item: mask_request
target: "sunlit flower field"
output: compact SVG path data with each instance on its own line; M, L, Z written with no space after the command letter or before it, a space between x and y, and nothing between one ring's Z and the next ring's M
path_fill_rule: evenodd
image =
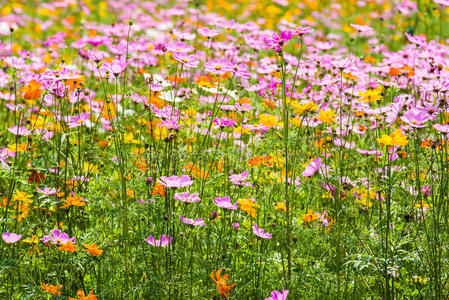
M449 298L449 0L203 0L179 1L95 0L19 1L5 0L0 8L0 299L293 299L445 299Z

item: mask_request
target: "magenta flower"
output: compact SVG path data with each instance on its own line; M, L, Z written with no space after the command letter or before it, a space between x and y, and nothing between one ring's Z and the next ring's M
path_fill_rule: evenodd
M264 239L271 239L272 237L272 235L264 230L265 229L258 228L256 223L255 223L252 228L253 229L253 233L257 236Z
M287 299L287 296L289 292L288 290L282 290L282 293L276 290L275 290L271 292L271 297L267 298L264 299L267 300L283 300Z
M431 116L424 111L416 109L412 109L405 112L403 116L401 116L401 120L406 123L413 127L417 128L421 128L427 126L422 124L431 118L429 117Z
M289 30L287 31L282 31L280 35L278 35L275 33L273 33L271 38L266 37L264 38L265 46L266 49L270 49L270 48L277 52L281 52L282 51L282 47L284 43L290 41L293 35L293 32Z
M294 34L300 37L304 35L304 34L308 34L313 32L313 29L309 27L305 27L299 26L299 28L298 26L294 32Z
M184 42L178 42L174 44L168 44L166 47L167 50L171 52L181 53L187 53L193 51L195 48L193 46L185 44Z
M421 188L421 190L424 196L428 197L432 195L432 187L431 189L430 185L427 184L427 185Z
M189 55L183 52L176 52L172 54L174 59L180 62L185 66L189 67L193 67L193 68L198 66L199 62L196 57L195 55Z
M49 244L47 243L51 242L51 244L66 244L68 240L69 241L73 243L73 242L75 239L75 237L69 238L68 234L64 232L63 232L59 229L53 229L49 235L45 235L41 240L44 244Z
M219 31L214 29L210 29L207 27L203 27L199 29L198 28L198 33L202 36L207 38L211 38L216 36L219 35Z
M214 118L213 121L214 123L222 128L227 127L232 127L236 124L235 123L234 119L230 119L226 117L225 117L218 119L219 118Z
M237 230L240 228L240 223L232 223L233 228Z
M13 127L9 128L8 127L8 131L15 135L20 136L25 136L25 137L31 134L32 132L32 131L23 126L19 126L15 125Z
M90 112L86 112L84 113L80 113L80 114L76 116L72 116L67 124L69 128L75 128L83 125L90 117Z
M195 226L206 226L203 219L199 218L195 220L193 219L186 218L182 216L180 216L180 218L185 224Z
M212 60L209 62L205 63L205 65L204 66L206 71L215 74L222 75L226 73L227 72L231 72L232 70L231 64L228 61L224 60Z
M181 176L173 176L169 177L165 176L162 176L156 181L160 184L168 188L176 188L187 187L193 184L193 180L187 175L183 175Z
M184 192L182 193L178 193L174 194L174 199L177 200L188 203L199 202L202 200L198 197L199 194L197 193L189 194L189 192Z
M173 238L167 235L162 235L160 239L156 240L154 238L152 235L149 235L147 239L147 240L144 241L151 245L157 247L165 247L172 243L173 242Z
M234 202L236 203L232 204L229 197L216 197L214 200L214 204L218 206L219 207L226 209L233 210L237 209L237 205L235 205L239 202Z
M171 129L178 130L185 125L181 124L178 124L178 121L176 120L162 120L161 123L157 124L161 127L165 127L170 130Z
M8 244L13 244L19 241L22 237L22 235L14 233L4 232L1 236L4 241Z

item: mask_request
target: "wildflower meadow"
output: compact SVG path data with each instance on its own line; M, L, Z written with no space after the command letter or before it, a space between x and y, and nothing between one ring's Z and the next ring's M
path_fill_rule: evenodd
M266 299L449 299L449 0L144 0L51 0L47 1L3 0L0 13L0 299Z

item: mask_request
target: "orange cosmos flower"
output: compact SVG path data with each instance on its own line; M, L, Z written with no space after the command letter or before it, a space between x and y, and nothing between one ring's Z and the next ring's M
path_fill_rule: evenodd
M102 255L103 251L94 243L90 244L92 245L84 244L82 245L87 249L85 249L82 251L88 252L94 256L98 256Z
M37 82L33 79L34 80L31 80L29 84L23 87L21 90L24 94L23 97L27 100L31 100L35 99L40 98L42 91L40 88L41 87L41 83Z
M75 88L80 88L84 85L85 79L84 75L83 77L82 75L81 77L70 79L66 81L66 86L70 88L68 89L72 92Z
M67 203L60 207L63 208L65 208L71 206L84 206L85 204L85 203L81 198L76 195L68 195L66 199L65 198L64 202Z
M72 243L71 241L68 241L62 246L57 249L61 251L73 252L77 252L77 246Z

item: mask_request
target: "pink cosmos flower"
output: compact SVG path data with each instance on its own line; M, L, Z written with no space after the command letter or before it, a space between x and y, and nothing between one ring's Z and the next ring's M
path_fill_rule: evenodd
M172 176L168 177L166 176L162 176L156 181L160 184L168 188L176 188L187 187L193 184L193 180L187 175L183 175L181 176Z
M449 125L434 124L432 127L436 130L443 133L449 133Z
M173 34L178 38L182 40L192 40L194 39L196 35L191 33L183 32L181 32L177 30L173 30Z
M86 112L84 113L80 113L80 114L76 116L72 116L67 124L69 128L75 128L83 125L90 117L90 112Z
M299 26L299 28L298 26L294 32L294 34L301 37L302 36L305 34L308 34L313 32L313 29L309 27L305 27Z
M41 240L44 244L49 244L47 243L51 242L51 244L64 244L68 242L66 241L69 241L73 243L75 239L75 237L69 238L68 234L64 232L63 232L59 229L53 229L49 235L45 235Z
M314 175L320 168L322 164L321 158L316 158L308 165L306 167L302 174L305 177L310 177Z
M267 298L264 299L267 300L283 300L287 299L287 296L289 292L288 290L282 290L282 292L280 292L276 290L275 290L271 292L271 297Z
M147 239L144 241L146 242L150 245L157 247L165 247L172 243L173 242L173 238L167 235L162 235L160 239L156 240L154 238L152 235L149 235Z
M174 194L174 199L180 201L188 203L199 202L202 200L198 197L199 194L197 193L189 194L189 192L184 192L182 193L178 193Z
M247 65L243 63L239 64L235 63L232 63L231 66L232 71L235 76L242 78L249 79L250 77L250 72L248 71L248 67Z
M51 189L47 186L45 187L43 188L45 189L36 188L37 191L47 196L53 195L57 193L57 192L56 188L51 188Z
M206 226L203 219L199 218L195 220L193 219L186 218L182 216L180 216L180 218L185 224L195 226Z
M404 113L404 115L400 117L402 121L408 124L412 127L419 128L425 127L427 126L422 124L429 120L430 116L424 111L416 109L411 109Z
M257 236L264 239L271 239L272 237L273 236L269 233L264 231L266 230L257 227L257 223L255 223L252 228L253 229L253 233Z
M196 57L195 55L189 55L183 52L175 52L177 53L173 53L172 55L174 59L180 62L185 66L189 67L193 67L193 68L198 66L199 62Z
M203 27L199 29L198 28L198 33L202 36L207 38L211 38L219 35L219 31L214 29L210 29L207 27Z
M4 232L1 236L4 241L8 244L13 244L19 241L22 237L22 235L14 233Z
M116 59L109 63L105 63L102 65L116 77L119 77L126 68L129 63L129 62L123 59L119 60Z
M229 197L216 197L213 201L216 206L217 204L217 206L225 209L234 210L238 208L236 204L239 202L234 202L236 203L232 204Z
M9 128L8 127L8 131L15 135L20 136L25 136L25 137L31 134L32 132L32 131L23 126L19 126L15 125L13 127Z
M248 171L246 171L240 174L234 174L230 176L229 175L229 180L234 184L238 186L253 186L250 182L246 182L246 180L248 176Z
M161 127L166 127L167 129L171 129L178 130L185 125L181 124L178 124L178 120L162 120L161 123L157 124Z
M183 53L187 53L193 51L195 48L193 46L185 44L184 42L178 42L174 44L172 43L167 45L166 48L168 51L172 52Z
M410 42L415 44L419 46L425 46L427 44L426 39L425 37L421 35L416 35L416 36L408 34L406 31L405 35L406 37Z
M241 105L238 103L236 103L235 105L235 109L236 108L238 112L246 112L254 109L255 107L248 105L250 104L244 103Z
M448 7L449 5L449 0L433 0L434 2L443 6L444 6Z
M222 75L226 73L226 72L230 72L232 71L232 67L229 61L223 60L218 60L214 59L204 64L204 65L206 72L209 72L215 74Z

